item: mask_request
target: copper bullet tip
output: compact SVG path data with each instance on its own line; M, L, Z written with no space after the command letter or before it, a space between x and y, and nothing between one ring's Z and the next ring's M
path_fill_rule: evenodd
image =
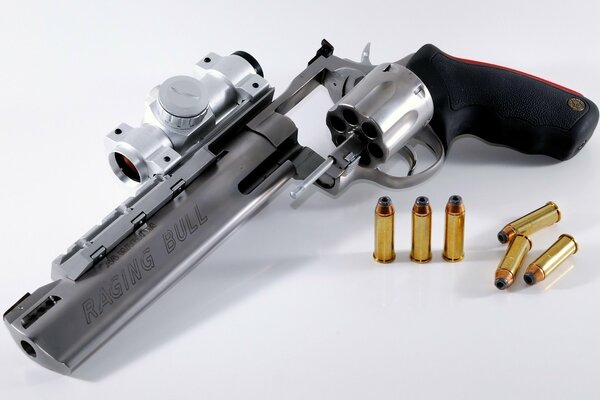
M509 227L504 227L499 233L498 231L497 237L500 243L505 244L510 242L511 240L515 235L515 231Z
M431 213L431 209L430 205L429 200L426 196L420 196L416 198L415 203L413 207L413 212L418 215L427 215Z
M514 276L512 272L504 268L500 268L496 271L494 284L496 288L500 290L504 290L510 287L514 282Z
M531 285L535 284L537 281L537 280L534 273L532 272L528 272L524 274L524 280L526 284Z
M452 195L449 199L446 208L447 213L450 214L455 215L459 215L463 214L465 210L462 197L458 195Z
M508 286L508 282L507 284L506 280L499 278L498 277L495 281L495 285L499 290L503 290L507 288Z
M378 199L378 204L384 207L390 206L392 202L391 203L391 198L387 196L383 196Z
M415 202L418 206L425 206L429 204L429 199L425 196L418 196Z
M452 204L453 205L459 205L463 203L462 197L458 195L452 195L449 199L448 203Z

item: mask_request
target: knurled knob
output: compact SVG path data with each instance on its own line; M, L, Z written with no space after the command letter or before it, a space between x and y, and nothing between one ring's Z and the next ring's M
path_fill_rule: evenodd
M198 124L203 118L208 107L208 100L203 89L202 83L197 79L187 76L176 76L168 79L160 86L158 94L158 111L160 119L166 124L172 127L182 129L188 129Z

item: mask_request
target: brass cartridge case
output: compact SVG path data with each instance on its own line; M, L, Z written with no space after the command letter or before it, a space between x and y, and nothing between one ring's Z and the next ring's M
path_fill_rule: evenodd
M523 278L528 285L532 285L543 280L559 266L564 261L571 255L576 253L578 250L578 246L575 240L572 236L566 234L562 234L555 243L537 258L533 263L529 265Z
M526 256L531 249L532 245L531 241L525 235L516 235L511 242L502 261L498 267L495 274L495 285L498 289L503 290L509 288L514 283L516 275L522 264Z
M412 261L420 263L427 263L432 259L431 244L432 211L427 197L423 196L418 196L414 204L412 210L412 241L410 257Z
M395 212L391 200L388 196L384 196L380 198L379 197L375 210L374 232L375 236L373 257L377 262L384 263L388 263L393 262L396 256L394 248L394 216Z
M561 220L561 215L558 206L552 202L548 202L547 204L506 225L497 235L498 239L501 243L508 243L513 239L515 235L519 234L527 236Z
M465 208L461 196L454 195L450 197L445 210L445 240L443 253L442 255L445 260L451 262L456 262L461 261L464 257L464 246Z

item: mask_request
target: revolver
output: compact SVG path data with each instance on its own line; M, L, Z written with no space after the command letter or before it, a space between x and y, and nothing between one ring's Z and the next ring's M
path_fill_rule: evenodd
M336 196L356 180L369 180L390 188L405 188L419 183L431 176L443 163L446 151L455 137L468 133L494 144L506 146L527 154L542 154L563 161L576 155L591 137L599 118L597 106L578 92L509 68L453 57L428 44L400 61L371 65L368 44L359 62L333 56L333 46L325 40L307 66L277 99L257 60L243 50L224 57L211 52L196 64L192 75L173 76L151 90L146 101L144 118L138 128L121 123L104 138L110 166L120 180L138 187L135 195L125 201L51 263L51 283L25 295L6 311L2 318L18 346L32 360L49 369L68 375L114 334L201 261L217 245L270 201L292 178L300 182L289 194L296 200L312 185ZM298 142L298 128L286 114L318 86L325 86L334 104L324 118L336 148L325 157ZM409 162L406 175L398 176L385 172L383 166L397 155ZM417 169L417 146L433 154L430 164Z

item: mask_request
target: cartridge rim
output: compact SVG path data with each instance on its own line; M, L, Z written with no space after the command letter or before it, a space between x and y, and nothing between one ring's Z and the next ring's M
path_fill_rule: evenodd
M458 258L451 258L446 255L447 254L442 254L442 256L445 261L452 262L459 262L463 260L464 258L464 254L462 255Z
M572 253L575 254L579 251L578 250L579 247L577 242L573 236L569 234L562 234L559 236L559 240L564 237L569 238L573 243L575 247L575 251Z
M373 259L378 262L380 263L387 264L394 262L396 258L396 256L395 251L394 253L390 259L381 259L376 256L374 252L373 255Z
M415 258L411 253L410 257L411 261L418 263L423 264L430 262L432 260L432 256L430 255L428 258L424 259L419 259Z
M557 219L556 223L560 221L562 217L562 214L558 206L555 202L550 201L546 203L546 205L550 205L554 207L556 212L557 212Z

